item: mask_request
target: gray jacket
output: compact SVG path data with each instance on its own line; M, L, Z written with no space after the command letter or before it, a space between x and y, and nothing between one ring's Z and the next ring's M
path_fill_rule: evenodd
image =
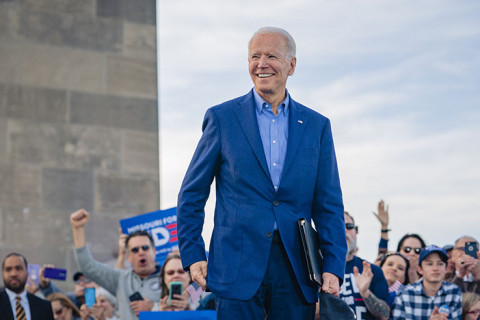
M126 270L113 268L94 260L91 255L87 244L84 248L74 248L75 259L79 268L87 277L103 287L112 294L116 296L119 310L120 319L125 320L134 320L138 319L130 307L130 303L129 296L138 291L143 298L147 298L156 304L160 300L161 290L159 283L159 273L160 269L158 266L155 272L143 280L131 269Z

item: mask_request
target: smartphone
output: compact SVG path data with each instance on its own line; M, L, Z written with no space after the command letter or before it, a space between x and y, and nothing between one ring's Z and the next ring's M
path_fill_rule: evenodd
M129 300L132 302L134 301L143 300L143 298L141 294L138 291L129 296Z
M178 294L178 295L182 295L183 291L183 283L178 281L174 281L169 284L169 298L168 300L170 305L170 301L173 299L178 299L173 296L173 295Z
M476 259L477 259L477 254L478 248L476 242L466 242L465 245L465 253L470 256Z
M36 286L39 286L39 279L40 265L38 264L28 264L28 273L33 282L34 282Z
M56 268L46 268L44 271L44 277L46 278L60 280L65 281L66 279L67 270L66 269Z
M85 303L88 308L91 308L95 303L95 288L85 288L84 291L84 295Z

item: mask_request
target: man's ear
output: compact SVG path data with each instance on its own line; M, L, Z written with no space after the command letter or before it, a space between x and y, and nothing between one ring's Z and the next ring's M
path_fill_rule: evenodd
M423 275L422 269L420 265L418 265L417 267L417 271L420 275L424 276Z
M291 67L288 74L289 76L293 75L296 67L296 57L293 57L290 62L290 67Z

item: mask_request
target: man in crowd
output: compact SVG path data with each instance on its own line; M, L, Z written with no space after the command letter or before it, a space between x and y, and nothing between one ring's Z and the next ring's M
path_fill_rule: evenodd
M203 134L184 179L178 198L178 237L183 266L191 272L192 279L204 287L208 286L215 296L218 319L313 319L319 287L308 281L306 267L302 262L301 244L297 224L299 217L315 223L324 255L323 291L337 295L343 277L346 248L344 229L342 197L330 124L327 118L293 100L286 88L287 78L293 74L296 66L295 43L290 34L282 29L269 27L258 30L250 40L248 56L249 70L254 87L248 94L209 109L206 113L203 125ZM201 234L205 215L204 207L214 178L216 183L215 225L211 241L208 264Z
M4 258L2 265L2 275L5 289L0 292L0 318L3 320L53 320L53 314L50 302L41 299L27 292L25 288L28 275L26 258L20 254L16 253L10 253Z
M463 236L458 239L455 242L452 254L452 258L455 268L455 272L452 278L447 280L459 286L463 292L472 292L480 294L480 262L479 260L480 256L478 248L479 248L479 244L477 240L470 236ZM466 254L466 248L468 243L472 243L475 245L469 247L474 248L473 253L476 257L475 258L470 255Z
M408 285L401 291L396 296L392 312L392 320L399 320L412 319L419 320L445 320L449 319L458 320L462 320L462 293L459 287L443 280L445 275L448 258L447 254L444 249L434 245L431 245L424 248L420 254L417 270L423 277L415 283Z
M53 293L58 292L64 293L79 309L85 302L84 296L84 292L85 288L92 288L97 287L95 282L92 281L87 278L80 272L76 272L73 277L74 283L74 291L65 293L59 288L49 279L44 277L44 273L46 268L52 268L54 265L44 265L41 269L39 273L39 288L42 293L44 297L46 297Z
M118 303L120 316L121 320L137 319L139 311L150 311L159 300L161 291L158 279L160 268L155 263L155 249L153 240L149 233L145 231L139 231L129 234L126 239L126 244L127 258L133 269L115 269L94 260L89 251L85 238L85 233L84 229L89 219L89 213L83 209L81 209L71 214L70 220L73 230L74 252L77 263L80 269L86 276L111 293L116 296Z
M391 298L388 289L388 285L382 271L379 267L364 260L356 256L357 248L357 237L358 229L353 218L346 210L344 214L345 222L345 228L348 248L346 260L345 274L345 278L340 292L340 296L354 311L358 320L377 319L388 320L390 312Z

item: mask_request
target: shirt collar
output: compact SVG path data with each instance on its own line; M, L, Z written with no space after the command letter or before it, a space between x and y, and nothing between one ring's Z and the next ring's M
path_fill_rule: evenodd
M269 105L271 109L271 105L264 100L258 93L254 87L253 89L254 96L255 102L255 106L258 114L260 114L265 104ZM284 100L279 106L278 108L279 114L282 113L285 115L287 115L289 105L290 97L287 89L286 92L286 96Z
M20 296L22 301L27 301L27 292L28 291L24 290L19 294L16 293L7 288L5 288L5 292L6 292L10 300L10 301L14 301L16 304L16 297L19 296Z

